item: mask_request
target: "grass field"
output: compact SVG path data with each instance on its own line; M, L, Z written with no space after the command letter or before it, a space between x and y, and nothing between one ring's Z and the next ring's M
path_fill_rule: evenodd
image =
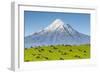
M54 45L48 46L43 46L39 47L41 46L37 47L25 48L24 53L24 60L25 62L38 61L54 60L69 60L73 59L71 60L78 59L85 59L90 58L90 45L86 44L88 45L71 46L69 45L58 45L52 46Z

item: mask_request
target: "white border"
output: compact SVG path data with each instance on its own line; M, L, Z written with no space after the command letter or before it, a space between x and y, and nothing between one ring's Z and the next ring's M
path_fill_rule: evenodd
M13 6L14 4L13 14L14 12L13 19L14 17L13 24L15 25L14 28L16 29L13 29L15 33L13 37L14 37L13 40L15 39L15 41L13 41L15 46L14 47L13 46L14 50L12 50L13 57L12 58L12 67L11 67L12 69L18 71L16 70L21 70L26 69L24 70L31 69L44 69L48 68L63 67L78 66L88 65L92 65L96 64L96 50L95 46L96 48L95 41L96 37L93 35L96 35L96 29L95 31L96 25L95 26L96 22L96 12L95 8L91 7L81 6L77 7L76 5L72 5L64 6L63 5L57 6L48 6L38 5L34 5L30 3L29 4L21 3L14 3ZM57 12L63 12L67 13L65 12L80 13L87 13L91 14L91 33L92 31L91 36L91 59L74 60L70 60L58 61L48 61L32 62L24 62L24 10L37 11L42 11Z

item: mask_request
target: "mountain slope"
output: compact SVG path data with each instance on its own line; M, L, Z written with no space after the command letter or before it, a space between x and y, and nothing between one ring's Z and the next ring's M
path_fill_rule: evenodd
M42 30L39 32L37 32L29 36L25 37L25 48L28 48L32 46L34 47L35 46L50 45L56 45L60 44L71 45L76 45L85 44L89 44L90 42L90 37L84 34L80 33L72 28L69 24L65 24L62 20L58 19L57 18L54 22L47 27Z

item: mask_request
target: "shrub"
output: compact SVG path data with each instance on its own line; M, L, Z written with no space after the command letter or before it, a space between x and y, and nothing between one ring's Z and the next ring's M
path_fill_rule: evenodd
M55 47L52 45L50 45L50 47Z
M29 60L24 60L27 62L29 62Z
M60 60L65 60L62 58L60 58Z
M78 50L82 52L82 50L78 49Z
M25 48L26 50L28 49L26 48Z
M67 55L67 53L65 52L63 53L61 54L63 55Z
M33 48L33 46L29 47L32 48Z
M84 54L85 56L87 55L85 54Z
M40 58L40 56L35 57L38 58Z
M72 49L68 50L71 52L72 52Z
M32 54L34 56L37 54Z
M73 57L80 58L82 58L80 56L76 55Z
M58 50L58 52L61 52L61 50Z
M53 49L57 49L59 48L53 47Z
M38 48L41 48L41 46L38 46Z
M70 45L63 45L66 46L72 46Z
M49 50L50 53L53 53L53 51Z
M44 58L48 60L48 57L44 57Z
M40 52L41 52L41 50L37 50Z
M41 49L41 51L44 51L44 49Z
M40 55L42 54L37 54Z
M86 53L86 51L83 52Z
M39 49L37 47L34 49Z

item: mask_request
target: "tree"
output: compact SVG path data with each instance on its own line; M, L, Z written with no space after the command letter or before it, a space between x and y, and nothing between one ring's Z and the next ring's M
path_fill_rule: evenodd
M25 48L26 50L28 49L26 48Z
M33 46L30 47L33 48Z

